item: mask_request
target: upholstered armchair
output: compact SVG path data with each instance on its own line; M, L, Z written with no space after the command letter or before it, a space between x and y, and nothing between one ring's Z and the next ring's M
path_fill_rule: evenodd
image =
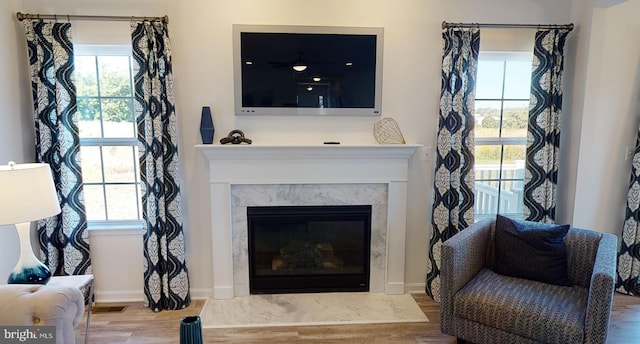
M75 336L74 329L82 320L84 309L84 296L78 288L56 286L12 284L8 285L0 285L0 326L22 326L47 325L56 327L56 344L75 344Z
M568 282L563 285L559 285L503 275L494 272L496 219L487 219L472 225L443 243L441 257L441 324L442 332L473 343L605 343L607 334L613 298L616 264L617 236L576 228L565 229L564 244L566 248L566 271ZM535 227L539 224L522 221Z

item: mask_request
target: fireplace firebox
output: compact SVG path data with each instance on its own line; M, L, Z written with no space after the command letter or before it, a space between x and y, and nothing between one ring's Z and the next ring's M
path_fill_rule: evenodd
M357 291L369 291L369 279L371 228L371 205L347 205L345 206L285 206L247 207L248 232L249 284L251 294Z

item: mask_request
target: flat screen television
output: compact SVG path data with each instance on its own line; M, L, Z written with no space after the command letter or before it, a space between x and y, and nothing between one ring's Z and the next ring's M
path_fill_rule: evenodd
M234 88L235 114L242 115L357 115L377 116L381 115L382 84L383 28L241 25L236 23L233 27L234 59Z

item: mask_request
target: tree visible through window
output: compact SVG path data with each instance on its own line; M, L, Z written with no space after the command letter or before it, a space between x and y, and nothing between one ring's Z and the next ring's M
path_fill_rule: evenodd
M131 66L131 48L118 46L77 46L75 57L75 72L81 151L82 170L87 218L90 222L139 220L141 216L136 128L133 111L132 77Z
M531 75L531 53L497 53L480 51L476 87L475 114L475 220L500 213L514 217L523 217L523 200L524 176Z

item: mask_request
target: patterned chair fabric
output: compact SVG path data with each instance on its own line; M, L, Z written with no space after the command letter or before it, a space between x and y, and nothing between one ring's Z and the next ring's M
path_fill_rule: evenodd
M474 343L605 343L613 299L617 241L616 236L583 229L571 228L565 239L568 256L568 277L574 286L564 287L499 275L490 270L493 262L493 232L495 228L495 219L488 219L474 224L443 243L442 252L441 326L443 332Z

